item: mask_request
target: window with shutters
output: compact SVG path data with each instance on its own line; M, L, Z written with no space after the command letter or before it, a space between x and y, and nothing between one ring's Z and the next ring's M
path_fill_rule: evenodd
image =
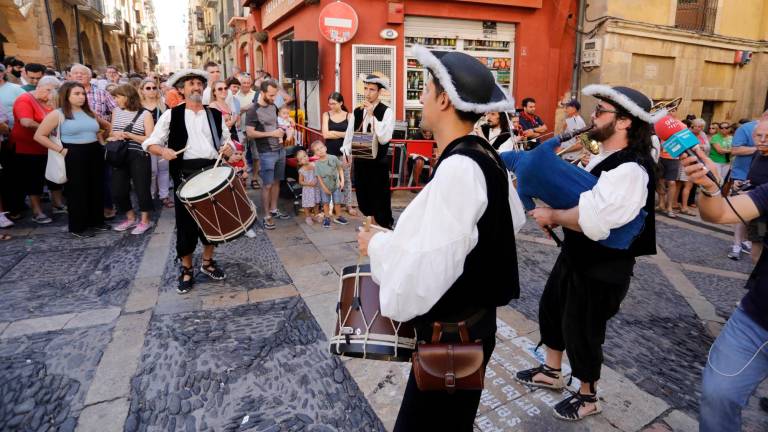
M352 49L353 51L352 73L353 81L353 106L348 109L353 109L361 105L364 99L364 86L363 79L369 75L375 75L382 78L389 83L389 90L386 90L381 93L381 101L386 105L390 107L396 112L394 92L396 88L396 84L395 80L396 76L395 70L396 66L396 47L385 45L353 45Z
M708 33L713 33L717 11L717 6L718 0L678 0L676 15L675 26L682 29Z

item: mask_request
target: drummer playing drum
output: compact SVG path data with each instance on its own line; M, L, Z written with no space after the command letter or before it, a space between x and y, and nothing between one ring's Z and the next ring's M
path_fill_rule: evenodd
M178 280L177 292L183 294L192 290L194 282L193 254L199 240L203 245L202 262L199 271L215 280L222 280L226 277L224 272L213 259L214 247L205 237L189 212L180 201L176 192L185 178L195 173L213 166L220 152L226 157L234 153L229 131L225 124L221 112L202 104L202 94L208 80L208 73L200 70L192 69L184 69L169 77L168 84L182 91L185 102L163 113L160 117L152 134L143 144L143 148L150 153L170 161L169 168L174 184L175 211L177 240L176 244L177 258L181 260L180 274ZM180 159L177 154L184 154Z
M474 123L487 111L512 111L515 105L496 84L492 73L474 57L458 52L432 52L416 45L413 50L418 60L431 74L421 97L423 105L422 127L433 132L440 156L431 181L406 208L393 231L362 231L357 235L361 253L369 255L373 279L380 284L380 309L383 316L402 322L412 321L420 341L432 334L431 323L436 321L450 323L466 322L471 340L482 340L485 364L489 361L495 345L496 308L519 296L515 235L525 221L525 214L496 151L482 138L471 135ZM418 388L412 369L395 425L394 431L435 430L472 431L482 390L423 391Z

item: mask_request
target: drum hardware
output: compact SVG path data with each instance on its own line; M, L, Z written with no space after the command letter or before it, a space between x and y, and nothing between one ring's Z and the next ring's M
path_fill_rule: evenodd
M369 359L392 361L410 361L412 352L416 349L416 332L411 324L397 322L381 315L379 301L379 288L370 275L370 266L362 264L363 255L359 254L357 264L343 268L340 282L339 299L336 307L337 321L335 333L330 339L329 350L332 354ZM362 230L369 231L371 218L367 217Z

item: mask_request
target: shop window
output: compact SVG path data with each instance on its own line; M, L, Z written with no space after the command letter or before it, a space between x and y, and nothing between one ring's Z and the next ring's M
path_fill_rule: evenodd
M397 88L395 80L396 54L396 47L384 45L353 45L353 62L352 66L353 70L353 100L355 108L362 104L364 97L363 93L364 87L363 79L369 75L375 75L383 78L389 82L390 91L384 91L381 98L382 102L392 108L394 112L397 112L393 95L392 90Z

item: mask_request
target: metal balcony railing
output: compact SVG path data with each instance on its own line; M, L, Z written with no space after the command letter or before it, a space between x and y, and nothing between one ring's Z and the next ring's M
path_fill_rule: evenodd
M678 0L678 3L676 15L675 26L682 29L706 33L713 33L717 10L717 0Z

